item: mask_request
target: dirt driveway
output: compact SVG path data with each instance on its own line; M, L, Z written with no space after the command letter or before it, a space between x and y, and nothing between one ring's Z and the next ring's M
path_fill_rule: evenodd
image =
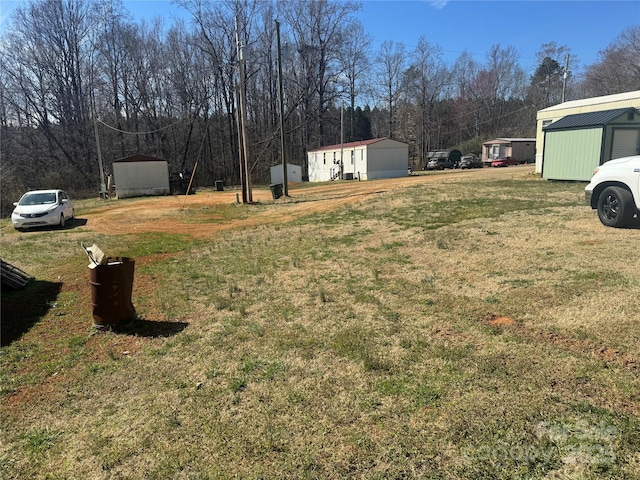
M462 171L456 170L427 174L418 174L400 178L364 181L338 181L317 186L301 185L290 186L288 198L283 197L274 201L269 189L262 187L253 187L253 201L258 208L246 218L226 219L225 209L248 207L237 203L242 193L236 189L221 192L213 191L202 191L190 196L170 196L125 200L111 200L102 207L85 216L88 229L101 233L120 234L150 232L183 233L196 237L211 236L222 230L249 227L265 224L282 223L303 215L335 209L343 205L360 201L368 197L419 184L440 183L471 176L509 178L532 175L534 170L533 164L499 169L495 168ZM259 206L272 205L284 207L264 209Z

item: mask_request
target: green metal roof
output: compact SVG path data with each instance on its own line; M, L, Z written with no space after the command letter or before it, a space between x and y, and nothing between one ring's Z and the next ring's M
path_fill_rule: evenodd
M631 111L639 113L635 108L631 107L617 109L600 111L565 116L559 120L543 128L544 131L568 129L586 127L604 126L612 122Z

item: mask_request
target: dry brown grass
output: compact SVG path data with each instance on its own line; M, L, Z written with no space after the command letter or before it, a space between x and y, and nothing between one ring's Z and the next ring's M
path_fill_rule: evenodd
M90 214L86 226L62 232L17 235L5 230L6 251L25 268L39 265L32 253L48 240L59 256L40 258L41 281L61 278L61 293L23 336L2 349L4 439L0 464L5 478L638 478L640 470L638 348L640 229L606 229L582 202L580 184L550 184L534 177L527 167L415 177L391 182L338 184L292 192L295 199L222 212L212 200L161 217L173 227L159 235L108 230ZM85 260L76 244L97 237L111 251L137 257L134 301L142 322L127 330L96 335L91 333ZM226 226L219 228L220 217L233 217ZM107 212L95 216L106 222Z

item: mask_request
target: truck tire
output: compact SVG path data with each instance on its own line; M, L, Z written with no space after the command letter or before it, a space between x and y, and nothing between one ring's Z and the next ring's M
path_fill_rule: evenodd
M630 224L636 211L632 194L624 188L612 186L604 189L598 198L597 205L597 210L600 221L606 226L618 228L624 227Z

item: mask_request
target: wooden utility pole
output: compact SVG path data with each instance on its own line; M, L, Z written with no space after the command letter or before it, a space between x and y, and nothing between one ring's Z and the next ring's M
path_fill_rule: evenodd
M565 102L566 84L569 71L568 72L570 55L568 53L566 56L566 61L564 70L563 75L562 96L562 103L564 103Z
M109 192L106 187L105 180L103 162L101 153L101 149L96 118L96 114L97 115L94 101L93 92L91 92L91 99L93 122L94 130L97 152L99 169L100 179L100 197L103 199L109 199Z
M245 181L243 185L243 203L253 203L252 197L251 176L249 157L248 138L246 124L247 120L246 107L245 74L245 70L244 45L241 44L238 29L237 16L235 22L238 60L239 80L238 84L239 88L239 113L242 144L241 146L242 150L241 154L242 158L245 176Z
M340 126L340 137L341 141L340 162L340 170L341 180L345 179L344 178L344 161L343 157L344 149L344 104L341 105ZM355 164L354 167L355 170Z
M280 23L275 19L276 28L277 46L278 70L278 79L279 101L280 125L281 158L283 170L283 192L285 197L288 197L288 176L286 155L285 146L284 114L284 109L282 69L282 58L280 34Z
M247 195L245 175L244 164L244 158L243 137L241 124L240 107L239 109L240 101L240 95L239 93L240 89L238 80L235 83L236 110L236 114L238 130L237 132L238 136L238 149L239 167L240 179L242 194L242 202L247 204Z

